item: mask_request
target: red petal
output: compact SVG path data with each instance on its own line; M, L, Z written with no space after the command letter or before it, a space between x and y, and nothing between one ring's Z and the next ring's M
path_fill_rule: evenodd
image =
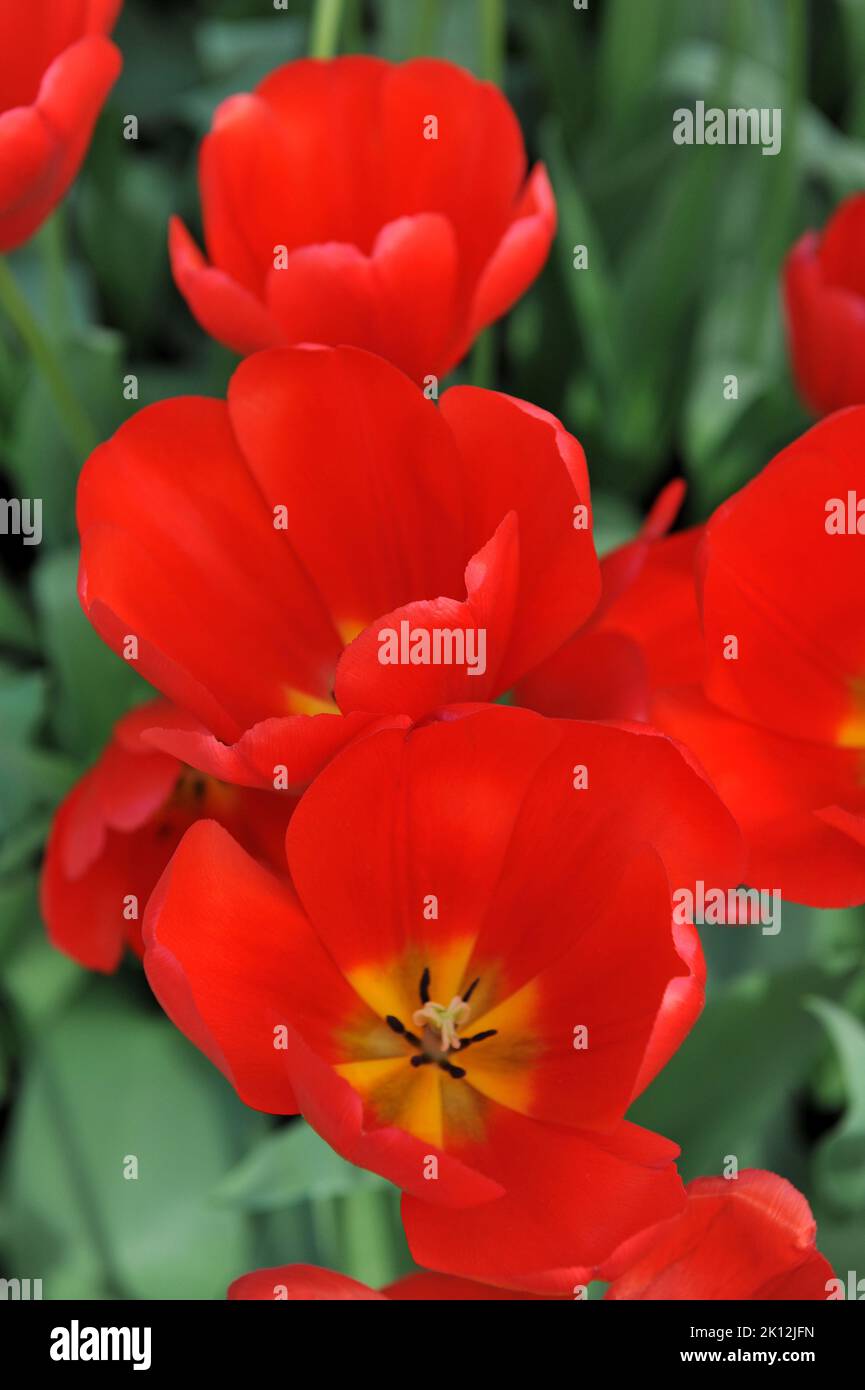
M138 671L174 701L198 716L218 736L231 740L259 719L291 710L290 687L327 695L340 643L318 596L268 512L238 450L223 402L186 397L145 408L88 459L78 486L78 521L82 544L80 592L85 611L107 643L122 652L126 634L139 637Z
M396 220L380 230L369 257L350 244L332 242L299 248L290 254L284 267L270 270L266 297L272 317L280 324L282 341L286 344L308 342L364 347L395 363L419 384L425 377L442 375L453 352L451 340L459 325L456 301L457 249L451 224L439 214L427 213Z
M865 791L861 776L861 754L857 750L832 748L775 734L729 716L710 704L696 688L662 692L656 697L651 713L653 720L684 743L698 759L742 829L748 852L742 881L769 890L776 888L791 900L825 908L854 905L865 900L865 856L862 852L862 818L865 813ZM704 874L705 883L724 887Z
M535 1296L479 1283L475 1281L450 1277L426 1272L419 1272L408 1276L388 1286L384 1292L393 1301L496 1301L500 1300L535 1301Z
M148 745L169 753L208 775L238 786L272 789L276 786L290 792L301 792L339 751L359 739L389 727L405 728L410 724L406 717L376 717L364 714L352 714L347 716L322 714L317 716L298 716L267 720L253 726L233 745L222 744L202 725L188 719L148 729L142 737Z
M493 1110L495 1133L485 1150L491 1171L508 1189L501 1199L457 1213L404 1195L403 1220L412 1255L421 1264L443 1272L545 1294L570 1294L575 1284L587 1282L587 1269L607 1256L621 1241L656 1219L661 1210L672 1216L684 1206L684 1191L673 1164L677 1149L667 1141L625 1123L599 1143L575 1132L558 1132L553 1143L548 1128L497 1107Z
M228 1300L308 1301L386 1301L390 1295L377 1292L347 1276L333 1271L306 1265L298 1264L256 1270L234 1280L227 1291Z
M450 389L441 400L441 411L452 432L462 458L469 554L483 547L508 512L515 511L519 520L520 584L511 645L499 674L503 690L569 638L590 616L600 595L600 574L590 527L575 527L575 508L586 507L590 523L588 473L583 449L552 415L515 398L469 386Z
M0 148L3 173L0 179L0 251L7 252L24 242L40 225L68 190L86 153L95 120L121 69L121 57L115 45L98 33L79 40L57 56L45 72L34 105L6 111L0 118Z
M431 592L457 592L468 555L462 531L459 464L450 435L435 407L401 373L380 359L353 348L325 350L287 349L259 355L241 364L228 388L231 419L250 468L270 508L283 506L287 513L287 539L324 596L333 619L353 635L379 614Z
M706 653L705 690L710 699L732 713L777 732L817 742L865 747L865 707L859 687L865 673L865 608L859 598L865 574L865 555L859 535L826 533L827 501L835 497L847 504L848 491L861 490L864 475L860 460L865 443L865 406L837 414L817 425L778 455L752 482L719 508L707 524L702 553L702 605ZM731 633L738 638L738 659L724 658L725 640Z
M784 289L787 329L794 372L799 393L816 414L825 414L842 407L865 402L865 361L862 354L865 341L865 299L851 290L828 281L822 268L817 236L807 232L789 253L784 269Z
M247 1104L276 1113L292 1113L297 1109L291 1085L287 1049L277 1046L277 1029L297 1025L325 1052L334 1048L334 1021L342 1021L348 1008L356 1010L357 1001L319 945L288 887L259 865L217 824L202 820L189 829L151 897L144 923L145 967L152 988L174 1023L221 1068Z
M175 216L169 222L169 253L172 271L177 286L200 325L215 338L241 354L280 345L285 337L282 330L256 296L224 271L208 265L183 223Z
M411 603L377 619L344 651L337 668L335 694L343 710L403 711L416 719L443 705L492 698L505 687L502 675L510 650L520 567L518 523L515 514L509 512L488 544L472 558L465 572L466 602L444 598ZM413 665L403 660L402 647L408 657L425 632L428 636L430 664ZM400 663L382 665L383 639L401 642ZM436 663L437 642L446 642L439 654L448 664ZM450 664L452 657L461 658L456 664Z
M606 1299L707 1300L825 1299L832 1268L814 1249L815 1225L806 1200L791 1184L774 1174L759 1170L743 1170L734 1181L718 1177L698 1178L688 1185L686 1209L673 1219L654 1226L626 1244L598 1271L601 1278L612 1281Z
M467 341L511 308L537 276L546 261L556 228L556 205L545 167L538 163L531 173L518 209L494 252L484 268L474 292Z

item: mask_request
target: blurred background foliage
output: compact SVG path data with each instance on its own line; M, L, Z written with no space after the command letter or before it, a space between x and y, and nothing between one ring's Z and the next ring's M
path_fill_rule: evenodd
M508 318L489 332L457 375L519 394L557 413L588 450L601 548L625 540L664 481L681 474L690 484L684 520L698 521L809 423L789 382L778 294L778 266L794 238L865 181L865 6L858 0L594 0L584 12L561 0L346 0L338 47L399 59L431 52L501 81L520 115L531 157L546 160L560 207L560 230L544 275ZM50 396L8 322L0 322L0 492L44 499L42 546L3 536L0 584L0 1080L0 1274L44 1279L46 1296L221 1298L230 1279L257 1265L300 1260L323 1263L379 1285L410 1268L393 1189L335 1157L301 1122L278 1123L244 1109L222 1078L166 1022L132 961L114 979L95 979L46 945L36 898L40 850L57 801L99 752L117 716L147 693L139 679L93 636L77 607L74 490L81 459L68 443ZM142 404L180 393L222 393L234 359L199 332L173 286L166 261L166 220L174 210L199 229L195 152L219 101L310 49L313 5L299 2L275 12L271 0L127 0L116 35L126 62L72 196L10 267L102 437ZM806 1192L820 1222L820 1245L842 1274L865 1264L865 928L862 911L822 913L787 905L780 936L720 928L703 931L711 974L708 1007L691 1037L636 1109L635 1116L681 1143L684 1176L720 1171L727 1155L781 1172ZM671 111L700 99L708 104L783 107L783 148L773 159L750 147L675 147ZM139 376L140 402L123 400L125 374ZM121 138L125 115L139 117L139 140ZM139 1180L123 1180L124 1156L138 1156ZM724 400L723 378L738 375L739 400ZM573 269L575 245L588 246L588 270Z

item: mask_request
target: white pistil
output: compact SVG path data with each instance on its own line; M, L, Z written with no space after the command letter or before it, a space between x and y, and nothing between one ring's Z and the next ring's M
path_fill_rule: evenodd
M428 1002L412 1015L414 1024L419 1027L428 1026L440 1034L442 1052L459 1049L461 1045L456 1031L467 1020L471 1008L460 996L455 996L447 1007L432 1001Z

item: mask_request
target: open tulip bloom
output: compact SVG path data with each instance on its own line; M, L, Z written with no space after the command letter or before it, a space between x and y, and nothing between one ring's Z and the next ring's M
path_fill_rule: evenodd
M381 730L342 752L314 782L292 816L286 841L290 887L254 860L220 827L204 821L188 831L150 900L145 922L145 969L158 999L177 1025L224 1071L248 1105L282 1115L299 1111L339 1153L402 1187L404 1224L415 1259L432 1269L539 1292L567 1292L578 1268L595 1265L644 1225L680 1211L685 1199L671 1142L626 1122L626 1110L679 1045L700 1010L703 984L702 958L695 930L672 924L670 884L691 883L700 871L734 882L739 869L739 834L709 786L669 740L652 733L492 708L407 731Z
M82 545L80 592L85 611L101 635L181 710L160 746L226 780L274 786L274 767L283 768L287 786L302 788L338 746L382 723L422 718L449 704L493 700L576 631L595 607L601 581L592 538L586 463L581 446L547 413L493 391L454 387L435 405L393 367L360 349L296 349L258 353L237 368L226 402L196 398L168 401L142 410L91 456L79 480L78 519Z
M172 224L170 246L174 278L200 323L213 336L240 353L297 342L358 345L393 361L417 381L444 374L463 356L477 334L517 300L543 267L555 229L555 204L543 165L528 173L518 122L500 90L450 63L426 58L396 65L372 57L347 57L328 62L294 62L270 74L253 94L232 97L219 108L201 151L200 177L208 263L177 218Z
M815 906L840 907L865 901L865 700L863 686L865 551L865 406L828 417L780 453L756 478L716 510L706 525L649 544L644 561L628 583L622 584L623 551L604 560L604 596L591 625L516 687L515 699L548 714L583 716L598 713L597 655L631 673L630 683L617 682L627 701L607 712L648 720L685 744L701 763L740 825L749 848L744 881Z
M97 116L121 69L120 52L107 37L114 23L123 0L0 0L0 53L3 57L0 87L0 253L12 250L33 234L66 193L84 158Z

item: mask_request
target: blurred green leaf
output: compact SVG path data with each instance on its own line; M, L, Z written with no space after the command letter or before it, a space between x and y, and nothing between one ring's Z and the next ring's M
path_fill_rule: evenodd
M139 335L155 311L162 307L172 290L168 269L167 226L173 207L174 191L169 171L158 161L137 152L135 142L120 140L114 141L115 156L110 165L106 163L100 181L90 180L81 191L79 221L84 245L112 314L121 320L130 336ZM124 410L119 345L114 358L114 412Z
M214 1199L223 1204L242 1210L260 1212L279 1210L306 1200L318 1201L350 1193L359 1187L380 1188L386 1185L384 1180L347 1162L325 1143L305 1122L299 1120L267 1136L214 1190Z
M53 947L47 938L34 893L33 900L28 909L28 918L19 934L16 946L4 964L4 988L21 1019L31 1028L46 1026L83 987L88 977L82 967Z
M83 614L77 596L77 553L68 550L44 559L36 569L33 580L34 596L42 635L52 672L51 725L57 742L64 749L90 761L100 753L117 718L148 692L132 664L123 661L101 642Z
M735 1155L740 1167L777 1167L794 1182L800 1174L791 1172L796 1160L793 1101L805 1072L817 1052L821 1036L807 1011L805 1002L822 978L812 966L771 976L755 973L736 980L710 1000L690 1036L632 1110L632 1118L682 1144L680 1167L686 1178L720 1172L726 1155ZM829 995L840 983L824 980L821 992Z
M26 860L31 859L44 843L52 817L52 811L45 808L40 808L26 815L21 822L5 832L0 849L0 876L20 867Z
M143 1010L117 990L116 982L95 982L79 1004L36 1036L12 1126L8 1154L3 1173L5 1198L13 1214L3 1235L9 1267L45 1280L46 1298L90 1295L141 1298L222 1298L230 1280L254 1265L251 1229L240 1215L210 1203L207 1193L262 1122L242 1107L220 1075L192 1049L163 1017ZM131 1157L138 1161L138 1178L124 1178Z
M339 1268L348 1275L375 1288L381 1288L409 1271L413 1267L400 1221L400 1195L397 1189L383 1182L377 1188L359 1187L344 1196L340 1203L338 1253Z
M595 546L599 555L603 555L634 538L639 529L641 519L634 506L616 494L594 491L592 497L592 521Z
M3 796L0 802L0 835L14 829L35 807L55 805L69 789L76 778L78 766L66 757L22 744L0 736L0 783L3 787Z
M4 739L30 742L43 716L46 691L46 680L42 671L20 671L0 662L0 735Z
M647 93L651 88L658 66L675 37L682 10L682 0L667 0L662 4L643 3L636 6L629 0L606 0L601 12L601 26L597 57L597 96L603 120L615 128L626 128L638 119Z
M542 130L541 147L556 193L559 209L558 230L552 253L557 259L562 280L572 308L573 319L580 335L587 360L594 371L601 390L611 399L616 384L618 363L617 338L620 302L614 293L603 236L586 203L568 166L560 138L552 124L547 124ZM574 267L576 246L586 246L587 264L583 270Z
M30 374L15 417L15 425L8 449L11 468L21 496L42 499L43 546L50 549L74 538L74 502L77 477L83 458L75 458L57 414L54 401L44 382L34 369ZM119 336L102 329L69 329L52 344L75 393L101 436L111 434L125 413L122 396L121 344Z
M38 652L38 644L32 619L15 591L4 576L0 573L0 645L6 646L14 650L29 653Z
M0 877L0 957L5 959L10 949L18 939L23 929L38 922L37 893L36 876L29 870Z
M847 1105L843 1119L820 1143L814 1157L816 1179L822 1199L835 1210L865 1212L865 1027L847 1011L824 999L814 998L807 1001L807 1007L823 1024L838 1054L846 1090Z

